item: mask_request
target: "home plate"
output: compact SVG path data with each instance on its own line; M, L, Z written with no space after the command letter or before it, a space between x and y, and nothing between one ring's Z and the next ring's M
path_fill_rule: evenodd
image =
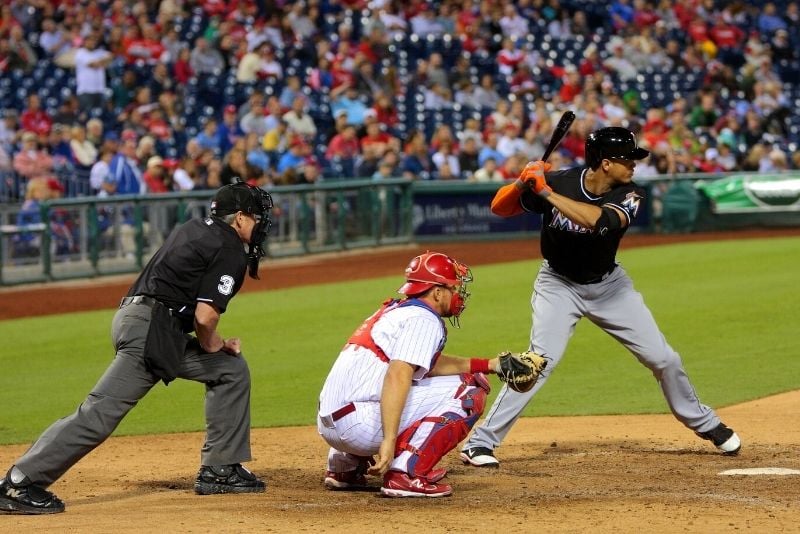
M765 467L761 468L756 468L734 469L726 470L719 473L719 475L800 475L800 470L795 469L772 467Z

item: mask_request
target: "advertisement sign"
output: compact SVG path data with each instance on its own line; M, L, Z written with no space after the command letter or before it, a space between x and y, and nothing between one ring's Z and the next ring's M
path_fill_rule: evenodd
M535 214L524 214L509 218L502 218L491 213L490 206L497 188L477 192L475 187L448 187L445 195L442 189L419 187L414 189L412 222L414 235L423 236L458 235L504 233L537 232L541 230L541 217ZM649 205L643 205L632 226L637 227L647 227L650 222Z
M784 174L750 175L736 175L708 182L698 182L696 187L703 192L711 201L712 212L717 214L732 213L782 211L800 211L800 176L796 173Z

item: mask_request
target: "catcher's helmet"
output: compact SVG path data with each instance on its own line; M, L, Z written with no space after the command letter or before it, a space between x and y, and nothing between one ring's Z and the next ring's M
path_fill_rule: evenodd
M468 266L462 264L442 253L428 251L424 254L417 256L411 260L405 271L406 282L398 289L399 293L409 296L415 296L423 293L433 287L438 285L458 289L451 300L450 317L458 317L465 308L469 293L466 289L467 283L472 281L472 274Z
M619 127L607 127L592 132L587 138L585 144L585 157L587 165L593 169L597 169L603 159L641 160L649 156L650 152L637 146L634 134L625 128Z

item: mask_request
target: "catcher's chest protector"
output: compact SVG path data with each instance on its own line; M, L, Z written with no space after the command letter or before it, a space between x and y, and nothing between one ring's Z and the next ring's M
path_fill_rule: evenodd
M434 313L427 305L417 299L407 299L403 300L395 299L391 299L384 302L383 306L361 324L350 337L347 343L364 347L368 349L382 361L388 363L390 360L383 350L374 342L372 335L372 330L376 322L387 312L403 306L418 306ZM447 330L441 318L437 316L444 330L444 335L428 369L433 369L445 345L447 337Z

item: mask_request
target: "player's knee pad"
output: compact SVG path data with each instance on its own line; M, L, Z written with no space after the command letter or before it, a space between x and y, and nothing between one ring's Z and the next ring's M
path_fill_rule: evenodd
M470 429L483 412L488 394L491 388L485 376L481 373L472 374L466 373L461 375L462 383L453 397L461 400L461 405L467 415L467 423Z

